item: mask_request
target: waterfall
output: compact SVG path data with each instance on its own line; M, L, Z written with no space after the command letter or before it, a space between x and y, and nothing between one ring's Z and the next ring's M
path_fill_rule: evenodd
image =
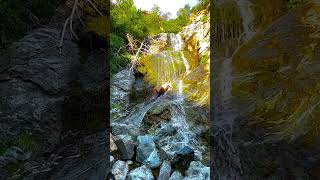
M250 6L252 5L250 1L248 0L236 0L236 2L239 8L242 18L244 30L244 36L245 40L247 40L251 39L254 35L255 34L253 28L253 24L254 16Z
M170 33L170 37L171 45L173 46L173 50L176 51L181 51L183 48L183 43L181 35L179 34Z
M138 105L135 108L122 122L127 125L131 125L141 127L146 113L151 109L158 106L167 106L171 114L170 120L167 122L163 122L159 131L163 128L170 127L170 130L174 129L176 133L167 135L167 137L162 137L159 143L162 149L173 156L178 152L187 146L195 150L199 149L196 139L195 133L190 129L187 121L184 103L185 98L183 90L184 88L183 79L186 74L190 73L190 65L182 50L183 50L184 42L179 34L169 33L169 48L163 51L152 54L148 62L148 70L152 72L152 76L156 82L153 84L162 85L167 82L168 82L173 84L174 90L167 94L161 96L156 99L152 99ZM160 137L163 133L159 133Z
M185 57L183 52L180 52L182 58L186 69L186 74L189 74L190 72L190 66L188 61Z
M214 152L220 155L215 157L214 162L214 170L216 179L239 179L240 175L242 172L242 168L239 155L238 142L235 141L233 134L233 130L237 125L235 119L238 115L236 109L231 105L233 104L232 99L232 83L233 79L232 72L232 62L233 56L241 46L241 43L232 54L231 52L231 58L229 55L220 59L222 62L221 66L218 70L217 92L218 92L215 103L216 110L214 115L213 128L216 143L213 146ZM255 33L253 28L253 24L254 16L252 11L250 7L251 3L247 0L235 0L241 14L244 31L242 37L244 38L242 43L247 41L253 37Z
M183 91L183 84L182 80L179 80L178 87L178 96L183 96L183 94L181 93L183 93L182 89Z

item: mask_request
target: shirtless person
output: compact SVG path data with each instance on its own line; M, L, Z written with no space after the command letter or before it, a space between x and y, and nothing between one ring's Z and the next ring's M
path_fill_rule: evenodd
M169 88L173 88L171 84L171 83L166 82L165 84L161 85L159 89L155 88L153 89L154 91L155 94L156 92L156 96L155 100L156 99L164 94L168 91L171 89Z

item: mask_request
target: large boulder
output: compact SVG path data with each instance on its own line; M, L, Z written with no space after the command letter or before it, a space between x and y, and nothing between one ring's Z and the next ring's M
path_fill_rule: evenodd
M171 165L169 161L163 161L162 165L161 165L158 179L161 180L169 180L171 172Z
M118 148L121 153L121 159L126 160L131 159L134 155L134 142L130 136L126 134L127 135L121 135L115 136L115 142Z
M111 111L110 109L111 117L111 121L113 121L116 119L126 116L126 112L124 111L128 108L130 101L130 96L132 88L134 81L134 76L132 71L131 73L129 69L124 69L113 76L111 80L110 87L110 99Z
M98 106L105 95L106 81L106 66L105 55L94 53L85 58L81 57L78 45L66 37L60 52L57 47L60 37L60 24L50 24L45 27L34 30L20 40L14 43L0 59L0 98L1 114L0 112L1 125L7 135L18 137L23 134L27 134L36 137L41 151L40 152L52 150L54 146L58 144L63 126L69 125L71 120L79 122L84 122L81 117L93 115L85 110L92 111L92 104L95 103L95 113L101 115L100 120L106 108ZM75 98L81 98L81 102L77 101L77 106L75 105L73 97L74 92L80 95ZM70 109L69 107L81 107L82 104L88 104L82 109ZM99 100L89 98L100 97ZM85 97L81 96L82 93Z
M178 171L174 171L170 177L169 180L182 180L183 178L182 174Z
M192 162L191 163L189 169L186 171L187 177L183 178L186 180L209 180L210 178L210 167L207 167L203 165L200 161L194 161Z
M155 144L153 138L154 137L149 135L145 135L143 136L139 136L138 139L138 143L136 160L139 162L142 162L148 158L155 149Z
M38 137L43 145L42 149L49 150L58 143L62 127L62 120L64 96L64 92L76 78L79 65L79 52L76 44L67 39L64 43L63 54L56 48L60 34L59 30L56 26L52 25L52 27L41 28L33 31L17 42L13 44L6 55L1 58L0 62L1 66L0 77L0 100L1 111L0 116L2 129L5 129L6 133L13 136L17 136L23 133L27 133Z
M130 171L127 178L129 180L134 180L138 179L147 180L154 180L154 177L151 170L147 167L146 166L142 166L140 167L139 167Z
M161 158L159 153L157 149L156 148L154 141L154 137L150 135L146 135L142 136L139 136L138 139L139 144L137 148L137 153L136 160L139 162L141 162L149 167L153 169L159 167L161 164Z
M120 161L115 162L115 163L112 168L111 170L111 174L112 174L114 179L119 180L125 180L129 169L128 164L126 162L122 161L118 160Z

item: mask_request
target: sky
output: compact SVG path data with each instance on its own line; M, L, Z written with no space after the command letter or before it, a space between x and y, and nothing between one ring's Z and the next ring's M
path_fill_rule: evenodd
M189 4L192 8L197 2L197 0L134 0L134 2L137 8L140 9L150 11L154 5L155 4L159 6L161 11L164 12L170 12L172 16L171 18L175 18L176 16L176 14L180 8L182 8L187 4Z

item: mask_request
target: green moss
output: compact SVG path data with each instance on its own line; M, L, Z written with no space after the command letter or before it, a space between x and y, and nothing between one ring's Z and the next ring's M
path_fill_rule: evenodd
M12 147L13 146L17 146L23 149L24 150L34 152L39 150L40 148L40 144L38 140L35 136L27 134L24 133L16 137L2 137L0 140L0 155L4 154L8 148Z
M288 9L292 9L303 6L304 5L309 1L305 0L289 0L287 4Z
M210 55L206 54L207 55L202 56L200 60L200 64L205 64L209 62L210 60Z
M203 17L202 15L201 22L205 22L204 23L209 21L209 16L208 15L204 15Z
M123 107L124 106L120 103L112 103L111 105L111 109L122 109Z
M38 141L34 136L26 134L22 134L17 140L17 144L22 147L22 148L27 150L30 151L35 151L39 150L39 143Z

